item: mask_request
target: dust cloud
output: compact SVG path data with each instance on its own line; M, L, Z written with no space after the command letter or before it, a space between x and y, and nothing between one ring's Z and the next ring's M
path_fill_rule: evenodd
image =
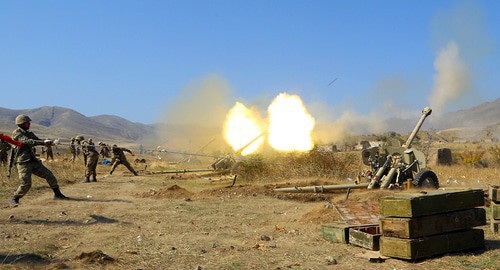
M157 136L157 143L168 150L197 151L203 148L203 151L207 153L218 150L228 148L221 135L222 126L225 116L231 105L232 90L227 82L219 76L213 74L192 82L181 90L177 98L168 104L164 114L160 122L161 124L160 130Z
M493 49L493 43L486 26L483 11L478 1L461 1L449 9L437 12L431 22L431 44L437 52L434 64L435 72L432 90L428 98L434 115L438 118L448 110L458 110L478 104L481 100L478 92L474 85L474 81L481 78L480 63Z
M446 104L455 101L466 93L470 86L470 76L466 65L459 55L459 48L455 41L451 41L444 49L439 52L434 64L436 71L434 78L434 86L428 101L435 113L440 114L444 111Z

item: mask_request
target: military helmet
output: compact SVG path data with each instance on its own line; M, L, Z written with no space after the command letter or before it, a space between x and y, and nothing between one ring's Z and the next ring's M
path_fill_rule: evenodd
M80 135L79 135L75 137L75 140L79 141L83 141L84 140L84 136Z
M28 122L32 121L29 117L29 116L22 114L21 114L17 116L15 120L16 125L20 125L25 123Z

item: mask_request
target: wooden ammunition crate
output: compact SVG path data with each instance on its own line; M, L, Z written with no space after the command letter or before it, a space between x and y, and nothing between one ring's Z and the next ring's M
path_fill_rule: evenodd
M380 218L380 224L382 235L391 237L406 238L415 238L440 234L460 230L469 229L473 227L486 225L486 210L482 208L472 208L474 209L463 210L435 215L411 218L389 217Z
M500 224L500 220L495 220L491 219L490 222L490 226L491 230L493 233L497 233L499 232Z
M415 239L405 239L382 236L380 239L380 253L385 256L410 260L431 257L451 252L455 252L484 247L484 230L476 229L469 230L456 232Z
M380 232L380 227L377 225L371 225L367 226L354 227L349 228L349 243L353 245L359 246L364 248L376 251L380 250L379 249L379 244L381 235Z
M491 218L495 220L500 220L500 203L491 202L490 206L491 212Z
M334 222L336 223L326 224L322 225L321 231L322 235L322 237L326 240L339 243L349 243L349 228L353 226L354 225L348 225L347 223L343 222Z
M494 202L500 203L500 191L499 193L500 186L490 186L489 189L489 198Z
M379 224L367 224L359 225L348 224L345 222L335 222L330 224L324 224L321 229L322 237L326 240L339 243L343 243L347 244L350 243L350 229L355 228L355 229L377 227L378 232L379 234Z
M426 193L409 193L392 196L384 197L380 199L380 207L382 216L405 217L416 217L436 214L448 212L468 209L484 205L484 191L481 189L470 189L468 190L442 191L443 190L424 192Z

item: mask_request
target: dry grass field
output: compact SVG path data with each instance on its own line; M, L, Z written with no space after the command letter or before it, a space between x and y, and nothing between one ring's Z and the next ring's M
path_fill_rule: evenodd
M484 226L486 245L484 249L455 253L417 261L388 259L381 263L368 262L367 250L354 246L328 242L320 236L321 225L342 219L333 205L362 205L368 211L376 211L380 197L400 191L354 190L346 202L344 193L293 195L273 192L273 187L349 183L360 169L359 152L347 153L326 153L312 152L304 155L291 154L272 157L254 156L237 166L238 178L234 187L228 187L231 181L195 174L148 174L147 171L185 168L147 157L148 169L135 178L122 166L111 176L105 176L110 167L98 165L98 183L81 183L84 168L81 162L63 162L61 156L54 162L45 163L59 179L63 193L73 199L65 201L53 200L52 193L43 180L35 177L33 187L18 207L12 207L8 202L18 183L16 171L13 178L6 178L4 167L0 171L0 269L458 269L499 269L500 253L500 236L491 232L488 226ZM432 166L440 178L441 188L486 188L491 184L500 184L499 165L485 166L457 164L450 166ZM136 164L136 169L142 169L143 164Z

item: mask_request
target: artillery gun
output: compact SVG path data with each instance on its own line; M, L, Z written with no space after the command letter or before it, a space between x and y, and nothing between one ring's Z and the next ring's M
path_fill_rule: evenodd
M430 115L432 111L430 107L425 107L417 124L405 143L402 147L398 140L394 139L381 147L372 147L362 151L362 159L364 164L371 168L358 176L358 181L361 181L361 177L365 177L368 183L368 189L373 189L378 187L383 188L401 187L406 183L418 187L425 187L438 188L439 184L437 176L434 172L426 168L426 158L423 152L416 149L412 148L412 144L426 117Z

